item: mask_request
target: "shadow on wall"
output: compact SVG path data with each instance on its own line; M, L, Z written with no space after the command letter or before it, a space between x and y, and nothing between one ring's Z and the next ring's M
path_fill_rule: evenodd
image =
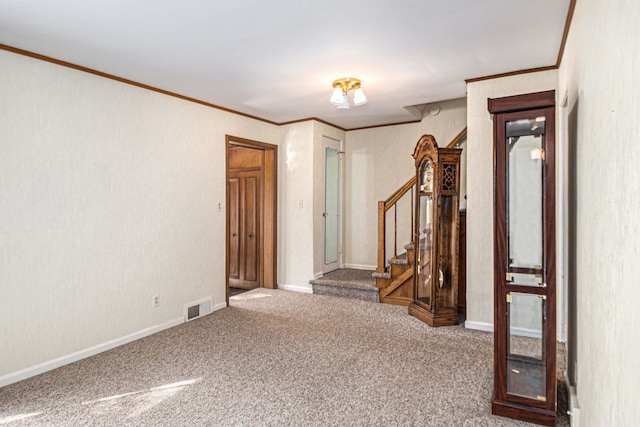
M577 208L579 189L577 175L578 137L578 122L579 100L578 98L569 113L568 120L568 213L568 275L567 304L568 308L567 367L567 373L571 385L576 386L577 374L576 368L577 360L577 341L578 337L577 310L577 295L578 291L577 280L577 228L578 212Z

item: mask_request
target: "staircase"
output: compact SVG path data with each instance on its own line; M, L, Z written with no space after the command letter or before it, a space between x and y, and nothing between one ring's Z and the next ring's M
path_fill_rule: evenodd
M414 229L414 191L416 180L415 175L386 200L378 202L378 259L376 271L372 275L376 282L376 286L379 290L379 302L407 306L413 301L414 245L413 241ZM405 252L397 254L398 232L398 222L397 217L398 203L402 200L406 201L409 197L410 209L410 218L404 219L410 221L410 234L405 241L410 241L404 247ZM393 234L392 238L393 248L393 256L386 260L388 238L387 221L387 212L393 210Z
M415 257L414 234L414 206L416 182L415 175L386 200L378 202L378 247L377 266L375 271L366 270L342 269L326 274L321 278L309 281L313 287L313 293L359 299L367 301L409 306L413 300L413 281ZM460 287L459 313L466 314L466 289L464 272L465 254L461 253ZM467 129L465 128L446 146L458 148L466 141ZM407 209L401 210L402 221L398 227L398 207L400 201L409 208L410 215L405 213ZM398 254L398 241L399 227L401 231L403 242L410 242L403 246L404 252ZM465 237L464 215L461 214L461 237ZM387 227L387 222L394 224L392 229ZM387 254L391 252L392 245L393 255L387 259ZM463 241L460 248L466 248ZM387 217L392 215L392 220Z

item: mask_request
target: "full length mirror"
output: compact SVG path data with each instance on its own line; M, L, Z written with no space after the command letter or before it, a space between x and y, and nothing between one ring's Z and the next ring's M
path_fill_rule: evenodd
M536 285L542 280L537 278L542 274L543 260L543 211L544 143L545 117L532 117L506 122L507 166L507 192L508 260L508 271L516 274L512 275L513 284Z

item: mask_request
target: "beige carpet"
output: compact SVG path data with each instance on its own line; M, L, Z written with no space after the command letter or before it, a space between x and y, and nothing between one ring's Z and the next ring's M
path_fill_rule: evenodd
M489 415L492 390L493 351L491 334L465 329L461 326L433 329L407 314L406 308L327 296L257 289L234 297L230 308L99 355L13 385L0 389L0 425L74 426L78 425L195 426L524 426L528 424ZM564 416L558 425L568 425Z

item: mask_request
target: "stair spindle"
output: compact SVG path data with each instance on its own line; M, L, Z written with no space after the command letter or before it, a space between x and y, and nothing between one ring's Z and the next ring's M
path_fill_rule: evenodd
M394 204L394 259L398 258L397 257L397 204Z
M409 242L414 243L414 223L415 225L414 218L414 187L412 186L410 192L411 190L411 195L410 199L411 201L411 206L410 210L411 214L411 233Z

